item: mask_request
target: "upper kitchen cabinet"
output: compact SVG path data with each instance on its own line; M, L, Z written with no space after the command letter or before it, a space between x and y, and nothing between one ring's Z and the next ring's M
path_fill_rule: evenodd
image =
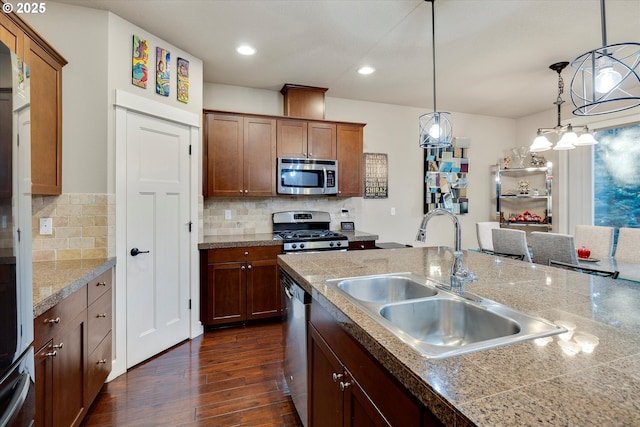
M363 124L337 124L337 149L338 171L338 196L345 197L362 197L363 193Z
M62 68L67 62L62 56L14 13L0 15L0 39L30 66L31 132L32 194L56 195L62 193Z
M302 158L329 159L336 159L337 145L336 147L337 135L336 124L332 123L301 120L285 119L277 120L277 157Z
M224 196L228 197L247 196L271 196L276 194L276 120L270 118L209 112L205 112L205 124L203 154L203 192L204 196Z

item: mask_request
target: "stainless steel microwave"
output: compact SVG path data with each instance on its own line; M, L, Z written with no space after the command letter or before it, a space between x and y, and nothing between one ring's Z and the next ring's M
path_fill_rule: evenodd
M337 160L327 159L287 158L278 158L277 177L278 182L277 189L278 194L299 195L336 195L338 192L338 171Z

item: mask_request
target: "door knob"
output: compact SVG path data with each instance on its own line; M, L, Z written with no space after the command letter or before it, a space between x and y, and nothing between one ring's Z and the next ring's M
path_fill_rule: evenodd
M137 248L133 247L130 251L131 256L137 256L139 254L145 253L149 253L149 251L142 251Z

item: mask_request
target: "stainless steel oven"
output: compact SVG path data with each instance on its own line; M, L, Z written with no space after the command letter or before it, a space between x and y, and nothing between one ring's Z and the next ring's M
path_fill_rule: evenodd
M330 214L327 212L315 211L286 211L273 213L273 225L274 239L278 239L283 241L283 249L284 253L304 253L326 251L346 251L348 248L348 237L338 232L330 230Z
M278 194L301 195L336 195L338 191L338 175L337 160L325 159L289 158L278 158L277 169L277 178L278 182L277 189Z

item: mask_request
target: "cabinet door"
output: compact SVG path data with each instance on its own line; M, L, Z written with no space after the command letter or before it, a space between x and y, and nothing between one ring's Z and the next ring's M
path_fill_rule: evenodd
M347 370L345 377L348 384L344 391L344 426L349 427L391 427L391 425L383 416L375 405L361 387L350 375Z
M308 154L307 151L307 131L308 125L307 121L295 120L277 120L277 157L283 157L306 158Z
M54 355L52 346L54 342L51 340L36 351L34 359L35 363L35 380L36 402L35 427L51 427L53 423L53 365Z
M32 190L33 194L58 195L62 193L62 65L58 62L36 43L28 38L25 38L25 62L30 68L31 78L30 86L31 112L31 134Z
M268 260L252 261L247 264L247 320L275 317L281 314L282 301L281 292L281 285L279 279L279 270L277 264L277 260Z
M245 195L256 196L271 196L276 194L276 120L251 117L244 117L244 173L243 186Z
M334 381L334 374L339 377L344 375L343 367L340 361L313 326L309 324L309 353L308 357L309 365L309 418L311 426L339 426L343 424L344 413L343 408L343 394L338 384L342 377Z
M16 53L19 57L24 59L23 45L24 33L6 14L2 13L0 16L0 42L4 43L12 52Z
M308 122L308 140L307 144L308 148L308 158L327 159L336 159L336 125L331 123L313 122Z
M349 125L337 124L337 156L339 172L338 173L338 196L349 197L362 197L363 175L363 127L360 125Z
M204 180L203 187L204 196L237 196L243 193L243 142L244 122L242 116L211 114L206 114L204 146L203 154L204 166L203 176Z
M208 302L208 311L204 320L205 324L210 325L221 324L245 320L246 316L246 264L243 262L232 262L228 263L221 263L209 264L208 269Z
M53 426L67 427L79 425L86 409L84 405L85 389L86 345L86 311L83 311L66 326L62 333L53 339L53 349L57 352L53 359Z

